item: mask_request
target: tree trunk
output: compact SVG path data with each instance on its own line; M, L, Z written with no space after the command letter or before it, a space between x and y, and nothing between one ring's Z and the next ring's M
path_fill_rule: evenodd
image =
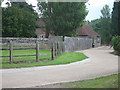
M47 29L46 30L45 38L48 38L49 36L50 31L51 30Z

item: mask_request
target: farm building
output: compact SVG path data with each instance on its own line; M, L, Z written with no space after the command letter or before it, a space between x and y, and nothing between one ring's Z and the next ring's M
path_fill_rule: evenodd
M78 29L78 37L82 38L91 39L92 39L92 45L93 47L96 46L94 47L100 46L101 42L101 36L92 29L89 25L86 24L84 25Z
M46 31L48 30L46 29L44 21L40 18L39 18L36 23L36 25L39 27L35 29L37 30L35 32L37 36L37 37L42 39L45 38L49 38L47 37L51 36L51 31L50 33Z

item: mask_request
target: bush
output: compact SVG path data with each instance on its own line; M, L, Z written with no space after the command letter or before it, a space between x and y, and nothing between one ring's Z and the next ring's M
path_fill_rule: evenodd
M112 39L112 45L115 51L119 56L120 54L120 36L114 36Z

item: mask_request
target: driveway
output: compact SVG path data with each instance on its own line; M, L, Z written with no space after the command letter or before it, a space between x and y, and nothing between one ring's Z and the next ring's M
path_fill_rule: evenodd
M118 72L118 56L116 56L110 53L111 52L114 50L110 49L108 48L110 47L103 46L101 47L96 48L92 49L89 49L81 51L75 51L78 52L82 52L86 54L89 58L84 63L80 62L72 64L63 65L55 66L57 65L51 66L46 66L30 68L14 69L3 69L2 72L2 87L5 88L23 88L34 87L49 84L64 82L74 81L90 79L95 78L102 76L105 76L113 74L117 74ZM70 58L69 56L68 58Z

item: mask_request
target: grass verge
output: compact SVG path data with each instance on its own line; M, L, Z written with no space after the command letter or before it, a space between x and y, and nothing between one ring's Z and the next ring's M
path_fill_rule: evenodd
M116 74L114 75L113 75L102 77L99 78L86 80L78 81L71 82L65 83L52 84L50 85L41 86L39 87L46 88L51 88L49 87L56 88L118 88L118 85L120 85L120 81L118 84L118 78L119 80L118 75L120 76L120 74Z
M26 67L41 66L53 65L66 64L78 61L80 61L87 58L88 57L83 54L84 53L73 52L65 52L63 53L59 56L55 57L55 59L54 60L50 60L45 62L40 62L26 63L22 63L14 64L16 63L10 64L4 64L6 63L2 64L2 68L15 68Z

